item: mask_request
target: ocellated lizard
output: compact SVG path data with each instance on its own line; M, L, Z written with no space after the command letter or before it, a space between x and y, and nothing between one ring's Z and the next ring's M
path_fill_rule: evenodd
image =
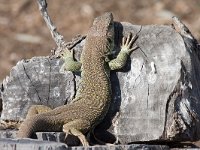
M102 121L106 114L109 108L111 101L111 85L109 77L110 75L110 70L113 70L121 68L125 65L128 55L138 47L132 47L132 44L136 41L136 36L132 37L131 34L126 38L123 38L122 43L121 50L116 58L112 60L109 60L108 57L112 52L114 48L114 23L112 13L105 13L105 14L95 19L92 26L89 30L87 34L86 40L81 56L81 62L74 61L73 57L73 53L68 50L65 51L62 56L65 62L63 66L64 69L74 71L81 70L81 85L78 90L77 94L73 103L66 105L58 107L52 110L46 107L43 109L43 106L34 106L30 109L28 114L32 114L33 112L37 115L31 116L29 115L21 125L17 135L18 138L25 138L30 137L34 132L41 131L63 131L68 134L72 134L78 137L84 146L90 145L89 144L84 134L89 131ZM37 110L41 110L40 108L48 112L39 113Z

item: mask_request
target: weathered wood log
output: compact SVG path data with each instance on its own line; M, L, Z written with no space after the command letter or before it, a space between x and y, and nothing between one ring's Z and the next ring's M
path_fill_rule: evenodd
M139 48L131 54L127 66L118 72L111 72L111 78L113 95L111 107L104 121L98 126L96 131L108 129L116 138L119 142L124 144L139 141L144 141L159 140L157 141L170 140L180 141L189 140L198 140L200 137L200 126L199 122L200 118L200 83L199 51L197 41L183 28L179 26L180 32L171 27L173 26L155 25L140 26L127 23L119 23L115 22L115 43L116 55L119 51L120 43L122 35L126 35L130 32L140 35L136 42ZM45 104L53 108L63 104L74 96L78 82L80 77L77 75L73 76L69 71L67 74L60 73L59 69L62 64L59 59L55 58L50 59L46 57L34 58L28 61L21 61L12 70L10 76L3 83L3 89L2 93L3 103L2 119L8 119L16 120L24 118L28 108L33 104ZM78 60L84 44L84 40L74 47L76 56ZM104 141L100 133L96 132L97 137Z

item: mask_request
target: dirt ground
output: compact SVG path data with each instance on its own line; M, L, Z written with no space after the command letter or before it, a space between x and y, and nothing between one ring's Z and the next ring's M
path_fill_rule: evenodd
M66 41L68 41L77 34L85 34L93 20L93 18L105 12L109 11L113 12L116 21L126 21L135 24L171 24L171 16L178 16L189 28L197 39L200 40L200 1L198 0L146 0L95 0L86 0L82 1L78 0L47 0L49 13L54 22L58 28L58 31L64 36ZM52 48L56 46L40 14L36 0L0 0L0 82L8 75L11 68L20 60L42 55L42 56L49 55Z

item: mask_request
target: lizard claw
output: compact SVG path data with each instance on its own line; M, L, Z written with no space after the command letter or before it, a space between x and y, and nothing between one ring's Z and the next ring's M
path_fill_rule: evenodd
M133 47L132 46L137 39L138 37L137 33L135 36L132 36L132 34L130 32L127 38L123 37L122 42L121 50L129 54L131 52L134 50L135 50L139 47L137 45Z

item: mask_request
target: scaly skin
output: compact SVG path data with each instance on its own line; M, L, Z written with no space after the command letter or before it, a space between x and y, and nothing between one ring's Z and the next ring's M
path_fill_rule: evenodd
M78 90L75 100L71 104L58 107L52 110L44 106L44 111L45 112L41 113L42 106L33 106L29 111L28 115L26 119L21 125L19 131L17 135L18 138L24 138L31 137L33 132L42 131L63 131L68 134L72 134L78 136L83 146L89 146L88 142L85 137L85 133L92 130L98 123L100 123L105 116L109 108L111 100L111 85L109 77L110 75L110 70L118 69L123 67L126 63L127 57L131 51L133 51L137 47L130 48L136 38L129 35L127 39L123 38L122 44L122 48L116 59L110 61L107 56L110 55L114 47L114 25L113 18L111 13L105 13L105 14L95 19L92 26L89 30L87 36L85 45L81 57L81 63L73 60L73 53L68 50L65 51L62 56L65 62L62 69L66 70L77 71L81 71L81 84ZM35 114L37 115L30 115Z

